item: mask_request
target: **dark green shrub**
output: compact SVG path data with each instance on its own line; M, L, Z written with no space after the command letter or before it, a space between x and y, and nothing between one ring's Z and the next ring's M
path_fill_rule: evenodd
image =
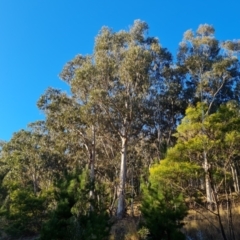
M141 210L143 215L143 220L144 218L143 224L150 232L151 239L156 240L165 239L178 240L185 239L184 235L179 230L182 226L181 220L185 217L187 213L187 209L185 205L184 200L181 194L174 195L172 191L166 187L165 188L161 187L156 188L146 187L146 185L143 189L143 198Z
M88 174L85 172L78 176L68 176L66 180L58 184L57 190L55 194L56 196L57 205L56 209L52 211L50 218L44 225L41 232L41 240L72 240L76 239L80 240L101 239L105 239L108 235L110 230L109 221L109 215L106 210L105 203L105 191L103 187L95 186L95 198L89 198L89 191L94 188L88 179Z
M1 210L1 214L6 220L5 224L4 231L11 236L17 237L27 235L31 235L35 234L39 232L41 228L42 222L46 216L45 210L45 206L46 198L42 196L35 196L32 192L25 189L17 189L10 193L8 202L4 206Z

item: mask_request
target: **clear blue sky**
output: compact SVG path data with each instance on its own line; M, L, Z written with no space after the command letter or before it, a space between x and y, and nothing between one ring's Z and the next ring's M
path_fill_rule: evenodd
M117 31L121 29L128 29L135 19L140 19L146 21L150 27L149 35L158 37L162 45L175 54L184 32L190 28L194 30L202 23L208 23L214 25L216 32L216 36L219 40L234 39L240 39L240 0L234 0L0 0L0 139L9 140L14 132L26 127L28 123L44 118L43 114L37 109L36 103L40 96L49 86L67 90L66 84L57 77L65 63L70 60L78 53L85 54L92 52L95 37L102 26L108 26Z

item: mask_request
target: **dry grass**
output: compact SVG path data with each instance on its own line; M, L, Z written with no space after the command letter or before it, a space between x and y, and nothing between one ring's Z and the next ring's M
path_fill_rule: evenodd
M218 240L222 239L221 233L217 216L204 209L199 208L195 210L189 210L189 214L184 220L184 226L181 231L186 235L186 240ZM139 240L141 239L138 228L141 215L139 210L140 206L140 202L134 205L134 217L131 217L131 212L129 208L127 212L128 215L129 216L122 220L114 222L116 223L112 226L109 240ZM236 240L240 239L240 202L236 201L232 208L232 216L233 228ZM227 211L225 205L225 209L221 209L220 213L222 218L222 222L228 239L232 239L229 237L228 216Z
M184 220L185 224L181 231L187 236L186 240L218 240L222 239L217 217L213 214L208 211L200 208L196 210L189 210L189 214ZM129 216L121 220L116 220L111 229L109 240L141 240L140 233L138 228L141 215L139 209L140 205L139 203L134 205L134 217L130 217L131 213L130 209L127 210L128 215ZM235 239L240 239L240 205L238 202L237 206L233 206L232 211L232 219L234 227ZM223 221L224 229L225 229L228 239L230 239L229 236L227 212L226 210L221 210L221 214ZM21 238L21 240L33 240L37 238ZM5 235L4 239L3 235L0 239L8 240L8 239Z
M138 231L137 226L138 226L137 219L132 217L128 217L121 220L114 222L116 223L112 226L110 235L109 240L140 240L140 238L137 231Z
M221 234L218 220L216 215L213 214L206 210L200 209L196 210L198 211L192 210L190 210L188 215L184 220L185 225L184 226L182 230L189 240L215 240L222 239L222 235ZM235 239L240 239L240 228L239 230L240 222L240 206L236 206L232 208L232 216L233 228L235 236ZM228 210L222 210L222 208L220 213L225 231L228 238L229 239L230 239L229 222L227 211Z

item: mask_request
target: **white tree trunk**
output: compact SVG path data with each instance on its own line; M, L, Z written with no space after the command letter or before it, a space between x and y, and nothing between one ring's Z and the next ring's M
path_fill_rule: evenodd
M92 141L91 152L90 167L90 178L92 182L94 181L95 177L94 167L95 163L95 144L96 146L95 137L95 127L96 126L92 125Z
M96 145L95 140L95 127L96 126L92 125L92 142L90 157L90 179L91 183L90 198L93 198L94 196L94 186L95 174L94 170L95 160L95 143Z
M207 156L205 149L203 153L204 161L204 166L205 178L206 194L207 200L207 204L210 204L210 206L213 202L212 190L210 180L209 172L209 168Z
M120 174L118 190L118 200L117 213L117 217L121 219L122 218L123 218L125 211L125 191L126 173L126 163L127 141L126 137L121 137L122 146L121 149L121 159Z
M239 189L240 191L239 187L239 183L238 176L235 165L233 164L235 163L231 164L231 168L233 181L234 187L235 192L239 193Z

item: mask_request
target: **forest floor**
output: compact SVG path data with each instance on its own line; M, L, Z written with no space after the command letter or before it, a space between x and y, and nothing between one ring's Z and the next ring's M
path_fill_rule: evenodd
M222 239L221 232L219 227L219 223L215 212L211 212L205 209L197 209L193 210L189 210L188 216L184 220L184 225L181 230L186 236L188 240L212 240ZM141 235L143 236L145 229L140 234L139 229L139 224L142 218L140 210L140 204L134 204L133 209L128 208L127 215L125 218L121 220L113 219L113 224L110 233L109 240L138 240L145 239ZM230 220L228 212L226 207L221 208L221 215L224 228L226 232L227 237L229 238L230 233L229 228L234 233L235 239L239 239L240 233L240 204L238 202L232 206L232 228L230 228ZM21 237L14 240L37 240L39 236L38 235L26 238ZM8 236L1 235L0 239L9 240L11 239L6 237Z
M187 217L183 221L184 225L181 230L186 236L188 240L215 240L222 239L222 237L216 212L216 211L211 212L206 209L196 208L195 210L193 209L189 210ZM131 217L131 210L129 209L127 210L128 216L122 220L118 221L113 225L111 229L110 240L138 240L145 239L140 237L139 230L139 224L142 218L139 208L141 206L138 204L134 206L134 217ZM240 202L237 201L231 206L232 218L229 217L229 212L226 205L220 208L220 214L222 221L223 226L228 239L240 239Z
M222 239L221 231L219 225L218 216L217 218L216 212L211 212L207 210L197 209L199 210L190 210L188 216L184 220L184 226L182 230L185 235L188 236L188 239L195 240L207 239L210 240ZM240 235L240 228L239 230L240 222L240 205L236 206L233 206L231 210L232 214L232 217L229 216L229 211L226 209L221 209L220 214L222 221L223 227L228 239L239 239ZM234 238L230 235L234 233Z

